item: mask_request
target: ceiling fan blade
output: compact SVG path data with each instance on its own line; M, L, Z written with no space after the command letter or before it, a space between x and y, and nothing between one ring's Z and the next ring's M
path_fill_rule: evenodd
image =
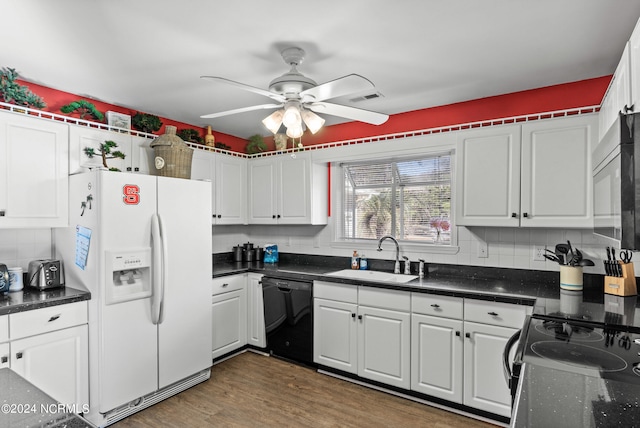
M270 91L255 87L231 80L225 78L213 76L201 76L201 78L211 80L218 82L223 83L230 85L235 86L241 89L261 95L268 97L276 101L281 102L287 101L285 97L279 94L274 93Z
M270 109L282 107L282 104L265 104L261 105L258 105L247 107L231 110L215 113L200 116L200 118L208 119L221 117L246 112L263 109Z
M311 110L317 113L322 113L346 118L370 124L379 125L387 121L389 117L388 115L371 111L331 103L319 102L307 104L304 106L307 107Z
M319 85L301 92L300 95L303 101L313 102L317 102L367 90L376 89L373 83L367 79L357 74L351 74Z

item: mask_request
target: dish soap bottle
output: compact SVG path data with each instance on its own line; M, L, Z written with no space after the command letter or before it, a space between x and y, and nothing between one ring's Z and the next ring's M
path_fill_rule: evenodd
M351 260L351 268L355 270L359 269L359 259L357 251L354 251Z
M365 255L363 254L360 258L359 269L362 270L367 270L368 268L368 261Z

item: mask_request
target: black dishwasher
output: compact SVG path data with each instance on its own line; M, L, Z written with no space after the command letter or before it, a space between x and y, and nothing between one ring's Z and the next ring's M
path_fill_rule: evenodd
M313 365L313 317L312 282L299 281L269 277L263 277L262 282L267 351L272 355L291 360L308 365Z

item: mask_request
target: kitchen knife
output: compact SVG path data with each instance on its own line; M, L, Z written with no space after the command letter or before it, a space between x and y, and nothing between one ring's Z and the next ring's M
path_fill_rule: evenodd
M613 276L611 272L611 258L610 247L606 247L607 258L608 259L604 261L605 271L606 275L609 276Z
M616 258L615 253L615 248L612 247L611 250L612 261L612 265L614 273L614 276L618 277L622 277L621 267Z

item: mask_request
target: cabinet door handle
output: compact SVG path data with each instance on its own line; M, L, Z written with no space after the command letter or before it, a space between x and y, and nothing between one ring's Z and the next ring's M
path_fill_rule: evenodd
M498 313L491 311L493 312L488 312L488 315L495 317L499 316L498 315Z
M272 218L275 219L276 217L275 213L273 216L272 214Z
M431 304L431 307L436 308L440 308L440 305L436 304Z
M356 318L356 314L355 313L351 313L352 318L355 319Z
M634 105L629 106L625 105L623 109L623 110L625 114L634 111Z
M48 320L48 322L52 322L60 318L60 316L62 315L58 314L53 316Z
M518 217L517 213L513 212L511 215L512 218L516 218Z
M17 354L16 352L16 359L21 359L23 357L23 353L22 352L18 352Z
M361 320L363 319L363 316L362 315L358 315L358 319Z
M5 210L0 210L0 217L4 217L6 212Z
M523 217L526 218L528 218L528 213L524 212L526 213L523 213Z
M456 331L455 333L456 337L460 337L461 336L461 332L460 331Z
M471 338L471 337L470 333L465 333L465 337L467 338Z
M135 167L134 170L135 172L139 172L139 167Z
M3 356L0 358L0 362L3 364L7 363L8 362L8 358L7 356Z
M221 218L221 215L219 214L218 213L217 218Z
M281 218L281 215L278 214L277 217L278 219Z
M132 170L132 168L130 167L128 167L126 168L127 172L131 172Z

